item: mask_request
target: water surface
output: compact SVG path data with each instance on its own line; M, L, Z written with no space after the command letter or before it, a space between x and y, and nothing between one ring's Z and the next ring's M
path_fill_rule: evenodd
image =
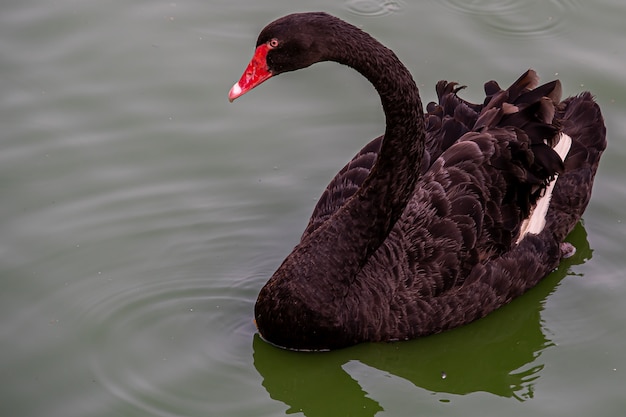
M297 4L276 0L254 3L237 1L187 2L98 2L25 0L4 2L0 9L0 118L2 129L0 145L0 310L3 320L0 329L0 415L13 416L325 416L505 415L514 416L614 416L623 414L626 379L626 283L623 277L626 198L623 161L626 157L625 5L616 0L585 3L576 0L524 1L451 0L422 2L366 0ZM468 84L463 97L481 101L483 81L495 79L505 86L531 66L546 80L559 77L568 96L587 88L595 94L607 121L609 143L584 220L569 237L579 251L532 291L484 319L454 331L406 343L366 344L327 354L299 354L276 349L259 340L251 318L256 293L300 237L316 200L328 181L358 149L384 129L377 96L365 80L343 66L327 63L270 81L231 105L225 97L251 56L258 31L271 20L288 12L324 9L365 29L397 52L416 77L425 102L435 98L434 85L441 78Z

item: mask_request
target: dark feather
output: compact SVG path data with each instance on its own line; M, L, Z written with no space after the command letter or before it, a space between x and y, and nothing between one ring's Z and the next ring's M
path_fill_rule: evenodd
M531 287L559 262L558 242L545 238L553 233L563 239L572 228L587 204L593 175L605 145L602 118L590 95L586 94L558 103L561 89L559 81L554 81L531 90L538 79L533 71L529 71L505 91L495 81L484 84L487 97L483 106L469 103L457 97L458 84L442 81L437 84L438 103L429 103L426 116L427 139L421 179L414 197L388 238L364 268L362 276L387 276L392 258L393 269L400 277L401 287L392 289L397 295L390 308L399 311L399 316L410 318L411 324L394 323L380 324L381 339L388 325L406 334L420 335L438 332L482 316ZM305 234L309 234L345 202L363 182L365 173L371 170L381 143L380 136L366 146L330 183L324 195L342 184L351 185L333 199L322 198L315 210ZM527 216L546 184L555 174L564 173L557 184L556 205L549 212L550 224L543 235L524 239L520 245L513 245L521 222ZM574 140L565 165L547 143L553 144L561 126ZM571 213L566 222L561 219L564 210Z

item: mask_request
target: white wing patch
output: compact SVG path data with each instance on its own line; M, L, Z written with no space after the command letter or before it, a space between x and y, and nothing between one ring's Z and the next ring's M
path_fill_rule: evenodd
M544 228L546 221L546 217L554 187L558 178L558 173L553 180L548 185L543 196L538 200L536 205L531 211L529 217L525 219L522 223L519 236L516 242L517 245L524 238L526 234L539 234ZM562 161L564 161L571 147L572 141L571 137L566 134L561 132L559 135L559 141L553 148L558 154Z

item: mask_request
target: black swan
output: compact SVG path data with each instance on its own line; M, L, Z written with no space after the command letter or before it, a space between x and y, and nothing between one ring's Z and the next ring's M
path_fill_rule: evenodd
M439 103L430 103L424 115L416 83L395 54L363 31L326 13L300 13L283 17L267 25L259 35L254 56L241 78L229 91L230 102L276 74L301 69L321 61L333 61L352 67L371 82L380 96L386 120L385 134L366 145L331 181L316 206L300 242L261 290L255 306L255 322L262 337L273 345L294 350L329 350L366 342L406 340L443 331L478 320L533 287L557 265L571 246L563 243L588 204L599 159L606 146L604 122L599 108L589 92L560 101L561 87L558 80L539 86L537 74L530 69L504 91L494 80L486 83L484 104L474 104L457 97L461 86L441 80L436 87Z

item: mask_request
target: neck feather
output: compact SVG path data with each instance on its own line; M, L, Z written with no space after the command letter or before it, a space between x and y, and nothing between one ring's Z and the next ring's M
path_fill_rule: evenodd
M334 36L335 42L329 42L331 49L329 60L335 61L355 69L371 82L380 96L386 122L386 127L382 147L375 165L371 173L355 196L330 219L328 227L320 227L319 236L314 243L317 247L323 242L332 243L342 240L347 248L341 254L350 260L349 265L361 267L386 238L411 198L418 178L418 168L425 146L423 112L418 89L410 73L393 52L356 27L350 26ZM347 271L343 270L341 274L351 276L359 272L354 270Z

